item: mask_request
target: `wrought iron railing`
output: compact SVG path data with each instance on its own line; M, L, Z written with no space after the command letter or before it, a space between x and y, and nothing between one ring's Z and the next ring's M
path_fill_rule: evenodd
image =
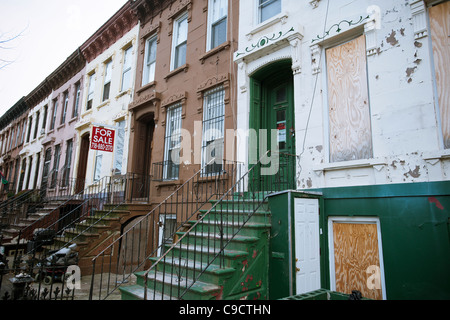
M128 282L133 273L148 267L150 257L157 255L166 244L163 239L172 239L176 237L176 232L184 230L191 219L195 219L202 209L206 209L211 206L210 200L220 198L235 182L237 177L241 174L242 164L230 161L223 161L222 171L214 173L205 173L205 166L198 170L198 166L185 166L183 170L195 170L193 175L174 191L164 198L163 193L159 196L161 200L157 206L144 216L139 218L136 222L115 241L92 260L92 279L90 299L105 299L109 296L121 285ZM152 187L153 191L161 186L156 179ZM94 283L98 286L94 292ZM174 223L167 223L171 218ZM157 193L152 196L158 198Z
M182 299L189 290L213 263L220 267L225 267L225 251L232 240L249 221L265 201L266 197L271 193L291 188L295 184L296 178L295 172L297 157L292 155L268 152L245 173L204 213L198 216L197 220L189 225L187 229L177 240L170 244L165 244L169 247L144 274L144 300ZM270 167L276 159L277 164L270 171L265 164L271 156Z

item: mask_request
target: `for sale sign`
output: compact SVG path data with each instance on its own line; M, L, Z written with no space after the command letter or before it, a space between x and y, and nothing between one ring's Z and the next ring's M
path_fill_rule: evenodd
M108 129L94 126L92 130L91 149L100 151L113 152L114 148L115 130Z

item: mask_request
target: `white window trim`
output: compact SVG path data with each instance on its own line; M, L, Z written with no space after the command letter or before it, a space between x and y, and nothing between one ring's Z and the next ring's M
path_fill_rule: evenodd
M365 217L359 216L355 217L343 216L338 217L334 216L330 216L328 219L328 234L329 256L330 278L330 289L335 292L336 288L334 249L334 244L333 223L337 222L338 223L366 224L376 224L377 228L378 251L379 257L380 267L380 271L382 291L382 296L383 300L387 300L386 294L385 275L382 245L382 239L381 232L380 221L378 217Z
M157 36L156 34L152 36L145 40L145 49L144 58L142 82L142 86L144 86L154 81L155 79L155 75L156 71L153 72L152 77L153 78L149 79L150 69L148 65L148 60L150 47L150 43L154 41L156 41L156 51L158 46L157 41ZM155 60L152 64L154 63L155 65L155 70L156 68L156 57Z
M260 0L256 0L255 2L256 6L256 19L257 25L260 25L268 23L274 19L276 19L279 15L283 13L283 0L279 0L281 3L281 8L280 13L277 14L263 21L262 22L262 17L260 7L260 3L259 5ZM270 0L266 0L268 1Z
M104 73L103 80L102 93L101 98L102 102L108 101L111 97L111 89L113 66L112 62L113 63L112 59L109 59L104 62ZM104 97L104 93L105 87L109 82L109 89L108 96L105 100ZM110 67L110 73L108 73L108 67Z
M180 130L182 129L182 104L177 104L172 106L167 109L167 118L166 123L164 145L165 143L164 150L164 155L163 176L163 180L175 180L179 179L179 171L178 173L178 177L169 177L168 166L167 167L168 161L172 160L169 155L170 151L175 150L181 148L181 145L177 148L170 148L171 141L176 134L181 134ZM179 128L172 128L172 122L170 117L175 115L179 115ZM176 109L180 109L181 110L175 113L172 111Z
M97 73L93 72L92 73L88 75L88 81L86 106L85 110L88 111L93 109L94 103L94 99L95 87L96 77L95 79L96 74ZM87 109L90 100L91 102L92 100L92 104L90 109Z
M212 27L214 22L216 22L217 21L213 21L213 0L207 0L209 1L208 6L208 22L207 33L207 37L206 52L215 48L212 45ZM225 18L227 21L226 39L228 39L228 27L229 7L227 3L227 16L226 14ZM221 20L225 17L223 17L218 20Z
M176 49L177 43L176 45L176 40L178 36L178 32L179 30L178 25L179 21L186 19L187 20L188 28L189 30L188 13L187 11L186 11L173 20L172 44L171 49L171 58L170 71L172 71L175 69ZM187 29L187 38L189 33ZM181 67L182 66L177 66L177 68ZM187 44L187 39L186 42Z
M133 74L132 76L133 56L133 45L129 45L123 49L123 56L122 71L120 88L121 92L126 91L132 87L132 80ZM130 72L130 81L127 88L124 88L124 75L128 72ZM126 62L127 52L129 52L129 57L130 61L129 62L129 66L126 65Z

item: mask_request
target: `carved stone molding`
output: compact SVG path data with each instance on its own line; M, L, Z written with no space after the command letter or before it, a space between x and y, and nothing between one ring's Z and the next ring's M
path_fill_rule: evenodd
M167 108L175 104L181 103L182 107L182 114L181 116L183 120L186 116L186 103L188 95L188 93L186 92L180 92L175 94L174 94L169 97L165 99L161 102L161 110L163 114L165 114ZM165 117L162 121L162 125L165 126Z
M197 95L198 99L201 99L204 91L206 91L218 85L223 84L226 82L229 82L230 77L230 73L226 73L224 74L223 74L211 77L205 81L200 84L197 88Z
M410 2L410 9L411 7L413 25L415 37L416 40L424 37L428 36L427 22L426 9L426 5L424 1L422 0L414 0Z

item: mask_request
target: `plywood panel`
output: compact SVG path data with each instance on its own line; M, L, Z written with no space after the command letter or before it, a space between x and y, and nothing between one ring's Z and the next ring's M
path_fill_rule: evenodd
M440 113L444 144L446 149L450 149L450 91L448 90L450 87L450 77L449 73L450 67L450 24L449 20L450 14L450 3L448 1L430 8L429 12L433 52L435 68L436 81Z
M372 275L367 273L367 269L371 266L376 266L380 267L380 262L378 249L377 224L339 223L334 222L333 225L335 271L336 291L349 294L354 290L359 290L364 297L378 300L382 300L382 292L381 288L369 288L367 279Z
M335 162L362 159L367 159L372 157L372 145L369 102L366 63L365 35L346 43L326 50L328 81L329 128L330 134L330 161Z

